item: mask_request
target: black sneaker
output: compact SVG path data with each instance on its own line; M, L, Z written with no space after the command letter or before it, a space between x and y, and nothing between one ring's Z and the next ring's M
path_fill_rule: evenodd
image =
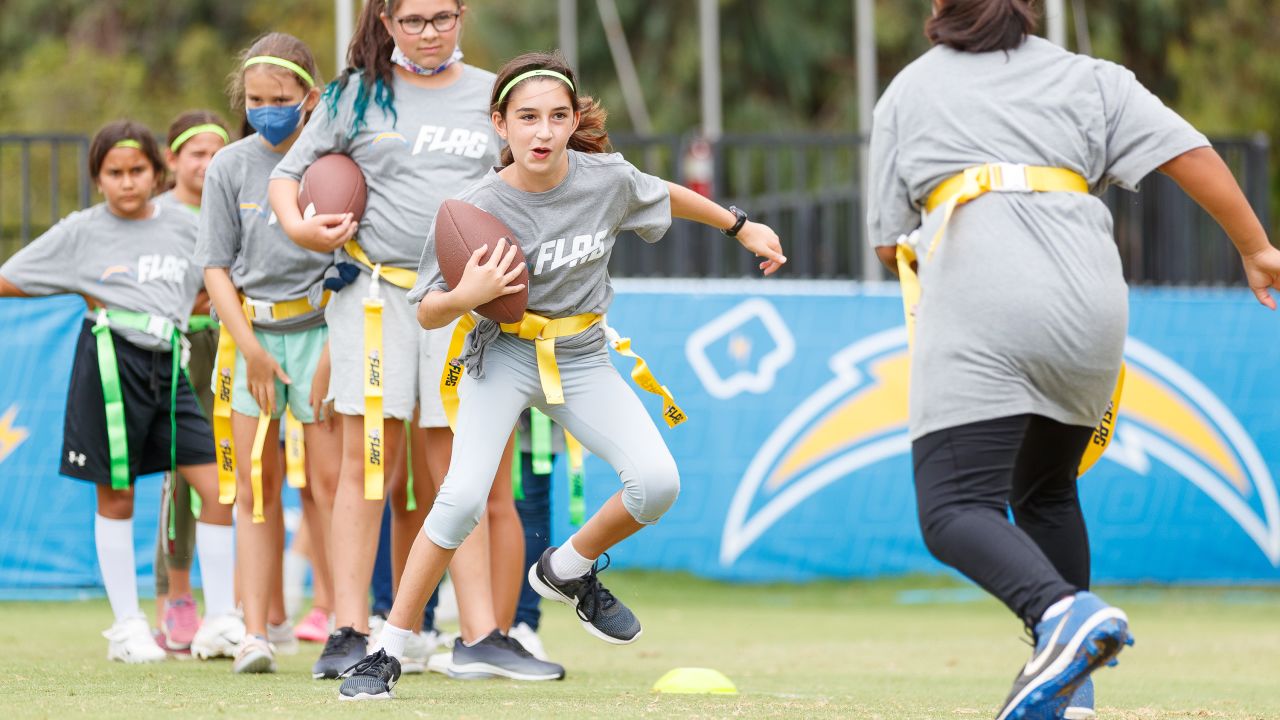
M558 579L551 571L551 556L557 548L552 547L547 549L529 571L528 578L531 587L542 597L564 603L575 608L582 625L591 634L611 644L629 644L638 639L642 632L640 622L629 609L600 584L597 574L608 567L609 555L603 555L605 564L600 566L598 561L584 577L567 580Z
M366 657L350 669L340 687L339 699L343 701L378 700L392 699L392 691L401 676L401 666L397 659L386 654L384 650L380 649L375 653Z
M344 676L345 671L352 668L366 656L368 635L357 632L351 627L340 627L328 637L321 655L314 665L312 671L313 679L337 679Z
M516 680L535 681L560 680L565 676L565 669L557 664L539 660L528 652L518 642L507 637L496 629L470 647L459 638L455 643L448 671L449 676L460 679L466 679L498 676Z

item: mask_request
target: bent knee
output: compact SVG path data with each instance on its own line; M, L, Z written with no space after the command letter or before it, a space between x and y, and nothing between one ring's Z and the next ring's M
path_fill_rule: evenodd
M423 525L423 531L432 542L445 549L456 549L476 527L487 509L487 496L475 493L456 492L446 477L446 483L438 494Z
M635 480L623 489L624 506L636 521L642 524L651 524L656 522L672 507L678 496L680 488L680 481L678 468L668 452L638 470Z

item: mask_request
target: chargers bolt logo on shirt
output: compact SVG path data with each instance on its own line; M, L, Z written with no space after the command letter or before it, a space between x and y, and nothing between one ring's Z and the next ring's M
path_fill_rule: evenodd
M801 402L775 429L749 464L731 502L723 530L720 557L722 566L732 566L758 539L789 512L832 483L855 480L859 471L887 459L910 453L907 394L910 365L905 328L896 328L865 337L835 353L828 362L834 377ZM1146 344L1129 337L1124 354L1128 370L1110 447L1101 458L1143 477L1172 474L1198 487L1248 536L1274 567L1280 567L1280 503L1275 482L1256 444L1225 404L1186 369Z

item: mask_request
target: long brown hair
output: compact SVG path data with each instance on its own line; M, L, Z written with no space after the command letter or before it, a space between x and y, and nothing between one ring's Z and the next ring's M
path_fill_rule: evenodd
M313 54L303 41L287 33L271 32L258 37L252 44L236 56L235 66L227 81L227 93L233 109L242 115L241 136L246 137L256 131L249 125L245 111L244 64L251 57L268 56L290 61L300 66L310 74L316 86L323 85ZM286 76L306 91L311 90L304 79L290 69L269 64L254 65L284 77ZM303 122L310 119L309 111Z
M132 120L122 119L107 124L96 133L90 144L88 162L90 177L96 180L101 170L106 155L122 141L136 142L142 152L153 167L155 175L155 187L161 187L165 181L166 168L154 136L150 130L141 124Z
M925 27L925 35L935 45L945 45L959 51L976 53L1000 50L1011 50L1020 46L1026 37L1036 31L1037 13L1032 0L943 0L935 15L928 20Z
M546 76L535 76L521 81L508 90L507 85L516 77L532 70L550 70L569 78L572 84L564 86L571 99L571 105L580 115L578 127L568 141L568 148L587 153L603 153L612 150L606 127L607 112L593 97L578 94L578 82L571 68L559 51L525 53L507 62L498 73L491 94L491 113L498 113L505 118L512 92L522 84L531 80L546 79ZM511 150L509 146L503 148L500 164L504 167L515 161Z
M338 99L352 75L359 75L359 85L353 107L355 120L348 132L351 138L366 124L365 117L371 100L395 121L397 116L394 106L393 67L390 58L396 43L382 22L381 16L393 17L402 0L366 0L347 52L348 67L326 88L324 96L331 115L336 115ZM462 0L454 0L460 11L466 5Z

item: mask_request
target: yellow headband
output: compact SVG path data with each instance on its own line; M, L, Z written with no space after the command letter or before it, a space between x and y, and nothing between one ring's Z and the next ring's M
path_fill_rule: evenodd
M113 146L113 148L130 148L142 151L142 145L139 141L131 139L124 139L116 142Z
M502 102L515 85L524 80L532 77L543 76L561 80L569 87L571 91L576 91L572 82L567 76L553 70L541 69L536 69L521 74L509 81L499 95L498 102Z
M243 67L247 68L253 65L260 64L269 64L278 66L290 70L296 74L306 82L308 89L315 87L315 82L311 75L301 66L289 60L272 56L257 56L249 58L245 61Z
M195 126L188 129L176 137L170 146L172 152L177 153L182 145L197 134L208 133L212 133L220 137L225 144L230 141L229 136L226 130L217 124L208 123Z

